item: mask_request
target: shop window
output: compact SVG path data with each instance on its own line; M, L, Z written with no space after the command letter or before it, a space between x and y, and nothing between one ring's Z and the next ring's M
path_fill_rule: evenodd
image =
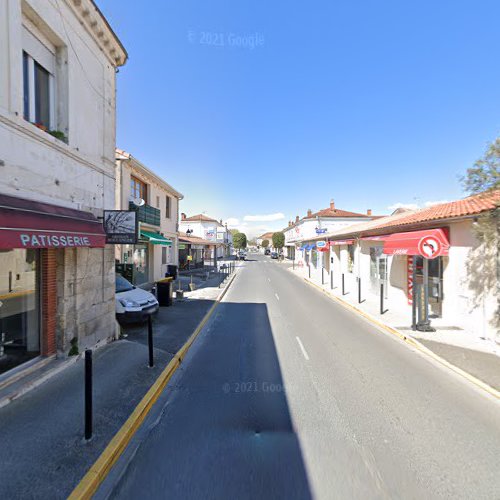
M383 280L387 280L387 256L382 253L383 247L370 247L370 277L372 281Z
M355 254L355 249L354 245L348 245L347 248L348 252L347 259L347 269L349 273L352 273L354 268Z
M130 195L132 199L140 198L147 202L147 185L143 182L137 178L132 176L130 185L131 189Z
M14 250L0 251L0 373L7 371L39 355L40 351L40 316L39 293L39 250L16 249Z
M134 248L132 257L133 269L133 285L140 285L148 282L149 278L148 255L148 249L147 245L135 245Z

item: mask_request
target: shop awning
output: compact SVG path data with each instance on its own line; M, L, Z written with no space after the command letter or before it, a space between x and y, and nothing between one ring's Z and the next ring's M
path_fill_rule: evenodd
M348 240L344 240L330 241L330 246L348 245L353 244L355 240L354 239L350 239Z
M23 248L33 248L37 249L46 248L84 247L105 247L105 235L102 223L90 213L60 206L0 194L0 249Z
M434 258L439 256L448 255L449 247L449 243L448 238L444 230L439 228L419 231L398 233L392 234L387 236L384 245L383 253L390 255L420 255L426 258Z
M148 242L152 244L157 245L171 246L172 242L159 233L146 231L141 229L140 232L140 237L144 239L148 240Z

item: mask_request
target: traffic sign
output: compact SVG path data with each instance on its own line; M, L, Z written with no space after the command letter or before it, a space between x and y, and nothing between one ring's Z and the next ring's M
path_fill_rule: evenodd
M420 254L424 257L428 259L432 259L437 257L441 254L442 250L442 244L438 239L433 236L426 236L421 238L418 244L418 250Z

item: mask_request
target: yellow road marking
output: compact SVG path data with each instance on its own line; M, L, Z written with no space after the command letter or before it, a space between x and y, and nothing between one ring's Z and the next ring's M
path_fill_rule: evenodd
M466 379L492 396L496 399L500 401L500 392L474 376L449 362L445 359L436 354L414 338L406 336L397 330L379 321L375 318L340 298L330 294L326 290L304 276L305 282L315 287L331 299L337 302L346 308L352 310L380 328L397 337L404 342L410 345L422 353L432 358L444 366Z
M236 276L235 273L231 280L216 301L205 315L195 330L160 375L123 425L115 435L102 453L76 487L68 498L72 500L79 499L90 499L94 494L109 472L121 455L157 400L186 355L189 349L226 293Z

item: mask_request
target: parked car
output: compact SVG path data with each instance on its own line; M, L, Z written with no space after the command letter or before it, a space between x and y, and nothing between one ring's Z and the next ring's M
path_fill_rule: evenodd
M276 252L272 252L271 255L271 259L278 259L278 253Z
M269 249L265 249L264 253L265 255L269 255L271 254L271 250Z
M146 320L148 316L157 312L159 308L159 304L155 296L151 293L135 286L117 272L115 279L115 303L116 317L120 323L129 323L140 322Z
M246 258L246 253L242 250L241 250L237 253L236 258L238 260L245 260Z

